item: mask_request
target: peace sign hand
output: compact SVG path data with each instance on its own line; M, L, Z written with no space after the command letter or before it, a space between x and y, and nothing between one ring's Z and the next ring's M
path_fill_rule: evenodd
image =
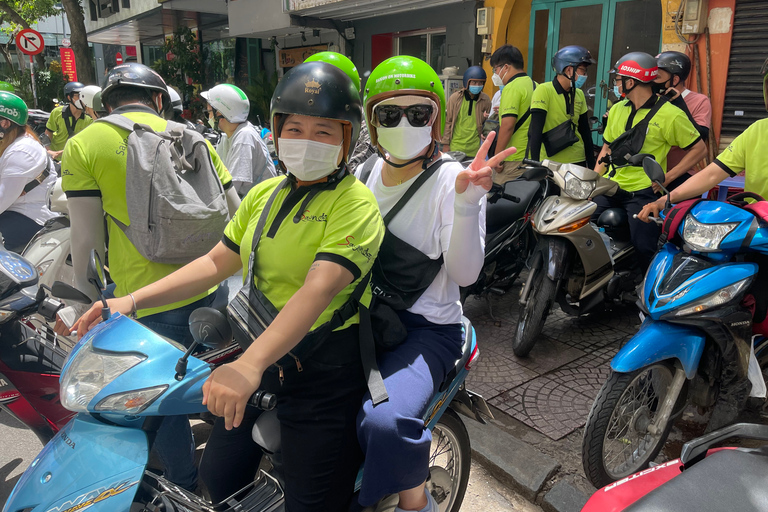
M506 158L516 152L516 147L511 147L499 152L493 157L486 161L486 157L491 144L497 135L495 132L491 132L482 145L474 159L468 167L457 175L455 186L456 196L457 200L461 198L466 204L478 204L482 196L490 190L493 183L492 178L494 168L503 163Z

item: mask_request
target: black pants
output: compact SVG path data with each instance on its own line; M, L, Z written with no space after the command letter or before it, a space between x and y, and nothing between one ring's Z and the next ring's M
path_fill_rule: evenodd
M692 177L687 171L673 181L670 185L666 187L670 192L674 190L684 183L690 178Z
M609 208L620 208L625 209L628 215L632 243L636 251L636 260L639 271L645 272L653 256L656 252L660 229L656 223L646 223L638 219L633 218L633 215L638 214L646 204L656 201L657 197L650 186L649 188L634 192L634 198L622 202L614 197L600 196L594 199L598 207L592 217L595 222L602 212Z
M28 243L42 227L33 220L26 216L17 212L9 211L5 211L0 216L0 232L4 240L4 245L7 250L12 252L21 253Z
M319 351L306 361L301 360L303 371L299 373L294 365L284 367L285 379L281 386L276 372L265 372L261 387L278 395L277 413L280 424L287 512L326 512L347 511L353 494L356 476L363 458L356 436L356 419L366 388L359 352L358 329L357 325L330 335ZM252 427L260 411L249 408L248 414L239 428L227 431L221 418L217 419L205 449L200 468L200 477L207 486L214 503L226 498L252 481L260 464L261 450L252 440Z

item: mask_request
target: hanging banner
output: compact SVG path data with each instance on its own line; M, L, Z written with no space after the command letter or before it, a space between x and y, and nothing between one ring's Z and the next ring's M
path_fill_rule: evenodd
M304 60L313 54L328 50L328 44L321 44L323 45L308 46L285 49L281 49L279 52L279 62L281 67L286 68L293 67L304 62Z
M61 47L60 50L61 62L62 70L62 74L69 76L69 81L77 81L77 75L75 57L74 50L71 48L65 48Z

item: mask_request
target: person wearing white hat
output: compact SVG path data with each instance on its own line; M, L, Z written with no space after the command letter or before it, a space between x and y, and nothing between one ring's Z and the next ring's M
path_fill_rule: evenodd
M102 106L101 93L102 89L98 86L90 85L83 88L80 94L80 98L85 108L86 114L95 120L105 115L107 110Z
M225 135L217 147L218 152L232 176L235 188L241 197L245 196L252 187L265 180L277 176L276 171L268 150L258 131L247 119L250 109L249 99L241 89L231 84L220 84L200 94L208 103L209 124L215 129L222 131Z

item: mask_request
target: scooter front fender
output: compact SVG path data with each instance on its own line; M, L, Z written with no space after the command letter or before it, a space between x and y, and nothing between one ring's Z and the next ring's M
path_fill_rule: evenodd
M142 430L125 428L103 423L86 414L77 414L43 449L20 478L4 507L2 512L74 512L86 509L90 512L129 512L148 459L148 445L146 435Z
M705 343L705 336L694 328L646 318L637 334L626 344L612 360L611 367L614 372L628 373L658 362L671 359L678 359L681 363L688 379L692 379L695 376Z

